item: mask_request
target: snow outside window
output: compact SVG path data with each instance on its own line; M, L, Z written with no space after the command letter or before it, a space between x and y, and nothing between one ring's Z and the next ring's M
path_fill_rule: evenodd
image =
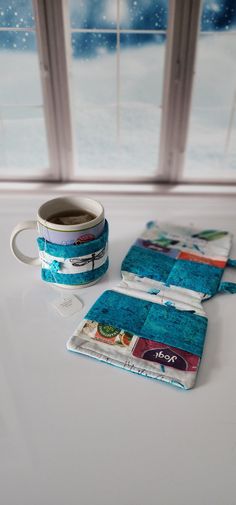
M208 1L204 0L203 6L199 38L193 99L190 121L186 160L185 165L184 178L202 180L207 179L220 180L235 179L236 175L236 53L236 0L222 0Z
M185 156L185 165L182 180L234 180L236 173L236 0L203 0L192 105L190 108L195 50L197 37L200 0L1 0L0 7L0 178L72 180L150 180L179 182ZM31 2L34 3L35 21ZM36 29L37 33L38 51L36 45Z
M70 0L72 60L72 77L73 91L72 96L75 130L74 134L77 158L75 168L75 175L80 178L117 178L124 179L153 178L157 176L162 97L163 71L165 55L167 20L167 0Z
M40 75L36 44L35 23L31 0L1 0L0 7L0 66L1 70L0 91L0 177L16 178L25 177L31 178L47 176L48 171L48 159L40 80Z

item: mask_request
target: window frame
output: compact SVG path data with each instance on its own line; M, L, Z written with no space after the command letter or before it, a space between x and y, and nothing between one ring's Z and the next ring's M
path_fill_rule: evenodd
M191 104L196 55L201 8L201 0L169 0L169 11L166 54L163 87L163 104L160 143L159 170L159 178L165 182L172 182L176 183L181 181L182 176L187 139L188 127L191 110Z
M36 28L43 94L46 126L48 137L48 148L51 171L53 175L52 179L59 181L71 180L74 164L73 153L74 155L71 107L71 93L69 81L69 59L68 36L68 22L67 17L68 1L60 0L33 0Z
M193 85L194 70L201 6L201 0L169 0L168 9L167 41L166 43L163 82L163 91L161 119L161 129L159 134L160 150L155 177L133 176L119 177L105 176L99 177L96 181L111 182L138 182L157 183L161 181L168 182L177 182L181 180L191 104L191 96ZM68 80L70 74L68 70L70 65L68 59L70 52L65 53L61 47L62 61L54 54L62 41L58 39L58 47L54 43L54 37L58 34L54 32L49 40L50 50L53 58L57 63L56 72L60 70L60 66L67 68L67 72L63 74L66 81L67 74L67 83L63 83L63 76L61 72L61 80L57 78L53 79L57 88L62 86L64 90L64 97L62 96L57 105L60 116L68 126L71 119L68 109L66 114L60 111L63 101L70 105L70 97L65 94L71 92ZM70 40L69 34L71 31L69 25L69 0L44 0L45 7L48 11L48 17L53 13L55 20L55 26L64 27L63 35L65 42ZM88 182L95 179L95 175L89 176L81 173L77 178L74 174L75 157L66 165L71 167L69 175L66 179L66 168L61 167L62 180ZM130 30L120 29L120 0L117 0L117 27L115 31L117 35L117 71L119 71L120 60L119 55L119 42L121 33L136 32L136 30ZM70 142L73 150L74 144L72 126L70 130L71 134ZM100 29L86 29L85 32L107 31ZM117 85L117 102L119 102L119 89ZM61 142L62 155L66 149ZM42 0L34 0L37 6ZM61 94L59 88L56 93L56 97ZM119 112L116 120L119 124ZM177 126L181 124L181 132ZM146 31L140 30L143 34ZM67 62L62 60L67 58Z
M183 167L187 141L188 128L191 110L191 102L193 86L201 9L201 0L169 0L168 11L167 42L166 41L161 120L161 128L159 136L160 145L158 167L154 177L140 177L136 175L122 178L109 176L99 177L82 174L75 176L75 169L76 157L73 124L73 117L71 79L71 60L69 14L69 0L32 0L35 17L35 26L38 48L39 61L43 98L49 161L49 177L32 177L32 180L39 180L60 182L129 183L150 183L154 184L167 183L179 183L188 182L186 178L182 179ZM120 14L120 0L116 0L117 4L117 16L118 24L116 29L118 46L121 32L129 32L129 30L120 30L119 18ZM197 179L197 184L208 182ZM98 29L84 31L106 31ZM221 181L227 184L233 181ZM119 57L116 64L119 66ZM195 183L191 178L191 184ZM215 182L211 179L210 184Z

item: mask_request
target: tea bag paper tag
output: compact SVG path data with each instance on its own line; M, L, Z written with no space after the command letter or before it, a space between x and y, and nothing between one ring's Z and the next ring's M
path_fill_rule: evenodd
M82 309L83 305L80 299L75 295L70 294L72 295L64 295L57 299L53 302L53 305L57 310L63 317L67 317L71 316Z

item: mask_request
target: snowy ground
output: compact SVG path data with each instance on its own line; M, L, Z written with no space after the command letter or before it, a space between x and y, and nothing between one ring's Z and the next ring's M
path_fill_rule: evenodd
M192 112L190 123L187 153L185 167L187 175L200 172L210 176L218 173L222 176L227 176L228 172L236 169L236 45L236 32L212 35L203 35L199 42L196 69L196 78L193 97ZM230 119L232 119L232 129L230 135Z
M38 175L42 170L46 171L48 164L45 129L43 116L42 101L38 63L36 54L23 52L0 51L0 66L2 70L0 84L0 170L2 174L11 174Z
M121 171L129 177L136 171L143 175L151 175L157 170L158 156L158 140L160 128L161 108L161 97L164 55L164 47L151 45L137 49L132 48L121 51L119 108L116 103L116 54L102 54L97 59L88 61L74 60L72 69L74 77L73 83L74 97L76 105L76 141L78 148L79 171L92 167L95 171L104 170L119 174ZM117 131L117 122L119 122L119 131Z
M163 45L150 44L139 48L129 48L121 50L120 69L120 89L118 94L119 106L117 102L116 54L102 51L94 58L87 60L75 59L72 63L73 89L73 109L75 124L75 141L78 157L78 173L105 171L115 173L121 173L132 176L134 172L145 176L154 174L157 169L160 126L164 49ZM213 174L220 170L223 176L230 169L236 169L236 110L232 118L233 99L236 87L236 35L227 33L210 36L204 36L199 43L197 70L186 162L186 174ZM37 61L34 54L0 51L0 64L5 70L1 77L0 90L0 165L2 172L7 167L10 172L31 171L36 173L39 168L47 166L47 158L45 134L41 107L42 99L40 91ZM231 134L228 138L228 152L224 154L231 113L233 125Z

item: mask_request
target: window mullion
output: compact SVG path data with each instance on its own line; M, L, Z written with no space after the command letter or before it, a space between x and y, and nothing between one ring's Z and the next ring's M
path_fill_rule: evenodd
M63 0L34 0L34 4L39 51L40 64L42 80L45 111L46 126L47 130L49 155L50 162L53 178L65 181L69 179L73 172L73 139L71 113L70 99L68 35L67 31L68 27L67 18L67 1Z
M180 179L183 165L190 111L194 72L195 58L200 14L201 0L170 0L169 5L169 16L165 68L164 76L162 118L160 142L160 149L158 178L162 180L176 182Z

